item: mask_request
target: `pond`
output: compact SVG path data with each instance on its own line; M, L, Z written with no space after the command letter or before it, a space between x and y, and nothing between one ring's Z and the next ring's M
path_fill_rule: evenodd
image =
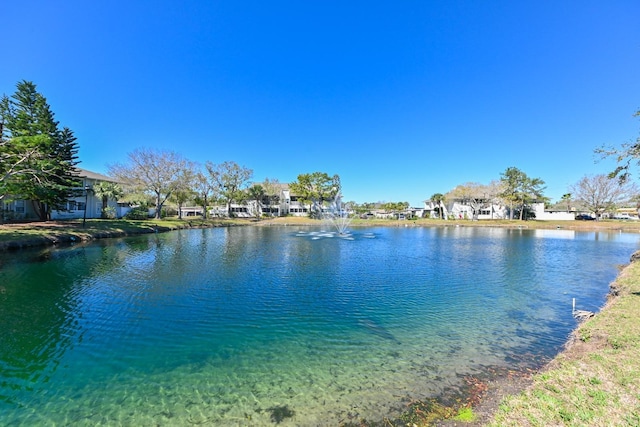
M537 367L559 352L577 323L572 315L572 299L578 309L596 311L604 304L610 283L640 244L636 234L547 230L455 227L361 228L344 237L307 227L234 227L183 231L101 241L94 244L0 254L0 424L5 425L310 425L337 425L342 422L398 416L409 400L437 396L461 390L465 379L491 369Z

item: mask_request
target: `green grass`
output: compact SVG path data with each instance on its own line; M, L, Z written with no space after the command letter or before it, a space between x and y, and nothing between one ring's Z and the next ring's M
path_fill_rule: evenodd
M527 426L540 425L573 426L640 426L640 263L636 262L624 269L615 283L621 291L619 296L609 301L604 310L581 325L576 332L577 339L541 373L534 377L534 383L519 395L507 397L501 404L489 426Z
M225 219L204 220L200 218L192 219L183 219L172 218L159 220L115 220L89 219L83 224L83 220L51 221L47 222L16 224L7 224L0 226L0 250L4 249L52 244L77 241L87 241L99 238L116 237L146 233L161 232L187 228L225 226L248 224L251 220Z

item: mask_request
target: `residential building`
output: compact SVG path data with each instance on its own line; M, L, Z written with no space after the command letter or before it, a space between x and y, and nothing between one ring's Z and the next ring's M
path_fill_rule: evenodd
M93 190L94 185L101 181L112 182L118 182L112 178L86 169L77 168L79 184L77 188L73 189L72 194L62 205L57 207L51 211L51 220L57 220L61 219L100 218L102 215L102 199L96 196ZM5 220L32 220L38 217L31 201L23 199L9 197L3 204L2 209L2 215ZM119 205L116 200L108 200L107 205L114 208L118 217L122 216L128 208L124 205Z

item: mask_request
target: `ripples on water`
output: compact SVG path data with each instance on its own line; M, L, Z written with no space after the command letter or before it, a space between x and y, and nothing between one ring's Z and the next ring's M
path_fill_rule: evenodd
M636 235L525 230L454 228L395 228L357 229L346 239L307 229L246 227L225 229L195 230L117 240L92 245L0 255L0 320L4 329L0 343L0 424L21 425L85 424L172 425L201 423L219 425L271 425L276 408L293 410L293 417L282 420L283 425L332 425L361 418L376 419L395 414L404 399L429 397L460 386L462 376L478 374L490 366L538 362L557 353L576 323L571 315L571 298L577 298L580 309L596 310L602 304L618 264L625 263L638 244Z

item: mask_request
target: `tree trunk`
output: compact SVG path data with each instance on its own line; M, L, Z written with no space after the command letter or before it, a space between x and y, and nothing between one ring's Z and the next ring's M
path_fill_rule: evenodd
M32 199L32 206L36 214L41 221L47 221L50 219L50 215L44 203L37 201L33 201Z
M156 196L156 206L155 219L160 219L161 217L161 212L162 206L160 200L160 193L157 193Z
M101 218L105 218L105 215L106 209L108 205L108 198L107 196L103 196L102 199L102 205ZM85 209L86 211L87 207L85 204Z

